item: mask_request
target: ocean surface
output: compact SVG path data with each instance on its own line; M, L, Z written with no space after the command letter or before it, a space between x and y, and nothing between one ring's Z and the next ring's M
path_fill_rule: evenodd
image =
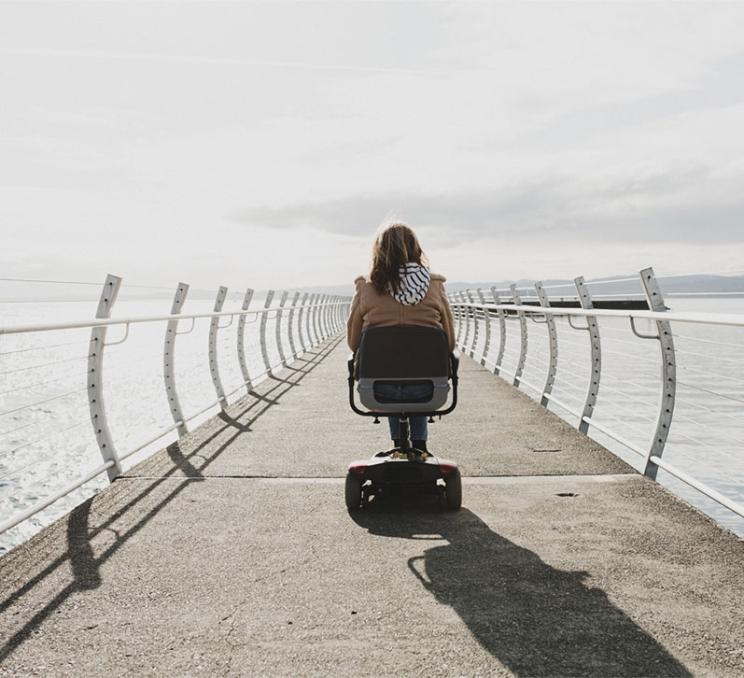
M102 462L90 425L85 381L89 329L0 336L0 519L13 515L75 480ZM744 329L676 323L673 327L678 364L677 405L664 459L735 500L744 503ZM132 325L125 342L106 348L103 377L106 409L113 438L120 454L131 451L173 423L164 393L162 359L165 322ZM627 320L602 318L599 322L602 345L602 377L595 417L599 422L645 450L655 428L660 392L660 362L658 342L636 338ZM208 319L197 320L192 331L177 338L176 378L184 412L188 417L216 398L207 362ZM575 410L581 409L590 375L588 333L568 326L566 319L558 319L559 355L554 395ZM0 302L1 326L89 319L95 312L95 300L80 301ZM0 537L0 552L11 549L106 485L105 473ZM547 364L547 334L544 325L528 321L528 356L521 389L534 397L544 382ZM735 533L744 536L744 520L660 470L658 481ZM219 332L220 369L226 393L237 389L230 402L242 396L242 376L236 357L237 320ZM744 298L674 298L673 310L744 314ZM168 299L130 299L117 301L114 317L162 315L169 311ZM259 346L257 316L249 316L246 328L246 352L252 375L264 372ZM510 319L503 368L512 370L519 355L519 324ZM616 441L591 428L589 434L638 469L642 459ZM171 432L126 460L127 468L176 439ZM210 312L213 301L188 301L183 312ZM498 347L498 323L492 322L490 358L494 358ZM111 327L107 341L113 344L124 337L124 326ZM552 403L549 408L575 426L578 418ZM216 405L188 424L192 428L219 411ZM273 340L268 343L271 364L280 362ZM652 334L656 326L639 322L638 331ZM481 349L487 332L481 321L477 349ZM224 309L239 308L240 300L232 297ZM274 320L268 320L269 337L275 337ZM180 331L187 332L192 323L182 320ZM263 306L263 300L255 299L252 308Z

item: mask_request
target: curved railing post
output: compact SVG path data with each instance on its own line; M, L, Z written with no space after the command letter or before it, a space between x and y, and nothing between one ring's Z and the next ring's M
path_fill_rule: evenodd
M268 311L264 311L261 315L260 326L260 348L266 375L271 374L271 365L267 347L266 335ZM264 305L264 309L268 309L271 305L275 293L274 290L268 290L266 296Z
M312 310L312 319L313 333L314 337L312 345L313 347L317 345L321 342L321 337L319 329L319 322L318 317L319 301L322 295L318 294L313 295Z
M307 345L307 349L311 349L314 345L313 328L313 315L315 294L309 294L305 311L306 315L306 325Z
M336 302L336 298L334 294L329 297L328 318L328 322L329 336L335 335L336 330L335 314Z
M469 353L470 358L474 360L475 351L479 335L479 309L473 306L472 308L473 326L473 337ZM469 303L474 304L475 300L474 296L470 290L468 290L467 295Z
M337 294L336 296L334 296L333 316L333 331L334 335L338 333L340 329L340 298Z
M177 426L177 430L179 437L186 435L188 431L178 395L175 380L175 352L179 321L174 319L168 321L165 334L163 357L163 372L169 408L174 422ZM180 314L188 293L189 285L180 281L177 286L169 314L176 315Z
M327 295L321 295L318 302L318 315L319 337L319 344L326 340L327 334L325 323L325 312L326 308L325 304L327 299Z
M222 410L226 409L227 405L226 398L219 371L218 352L218 343L217 343L220 318L216 317L211 319L209 333L209 362L211 378ZM227 287L221 285L218 290L213 308L214 312L221 312L227 293Z
M457 326L457 334L455 343L458 349L461 349L462 345L461 341L464 328L463 321L463 313L464 309L459 305L461 301L461 296L459 292L452 294L452 300L455 304L455 319Z
M655 481L658 471L658 467L652 458L661 459L671 427L676 399L676 357L670 321L664 320L656 320L657 336L651 337L638 333L631 318L633 330L637 336L644 338L654 338L659 341L661 354L661 365L662 385L661 400L658 417L653 439L645 461L644 474ZM640 275L650 310L656 312L664 312L668 310L664 302L663 296L652 268L641 270Z
M329 295L323 295L322 300L321 313L320 317L321 321L322 338L324 342L327 339L329 335L327 311L328 307Z
M330 295L327 299L328 305L326 313L327 325L327 336L330 337L335 333L335 329L333 323L333 310L334 296Z
M460 314L459 299L457 294L453 292L448 293L450 303L452 306L454 326L456 330L455 342L455 346L459 351L461 330Z
M327 311L328 295L323 295L321 300L320 315L320 323L322 339L324 341L328 338L328 334L327 319L326 315Z
M87 388L90 417L96 439L104 462L112 462L112 466L107 469L109 480L112 480L122 473L121 463L108 427L103 394L103 360L107 327L92 327L89 345L89 351L87 365ZM96 313L96 319L109 318L123 279L112 275L107 275L100 297Z
M550 314L545 314L545 322L548 334L549 346L549 361L548 370L545 383L541 395L541 405L547 407L549 403L548 395L552 393L554 383L557 370L558 348L557 334L554 315ZM542 282L535 282L536 294L542 307L550 307L549 299L544 289Z
M517 311L517 315L520 323L520 353L517 366L514 377L513 386L519 386L526 359L528 344L526 317L524 311ZM522 303L515 284L511 284L510 289L513 303L519 307Z
M587 393L578 428L580 432L587 433L590 422L586 420L591 419L597 401L601 378L601 343L598 325L596 316L587 316L585 330L589 332L590 342L591 369L590 382L587 389ZM578 277L574 280L582 309L593 309L593 304L590 294L584 282L584 277Z
M277 312L275 327L275 340L280 361L282 365L286 366L286 360L283 348L283 343L281 334L282 324L283 309L286 303L288 296L288 291L283 291L280 298L279 309Z
M239 317L237 331L237 349L239 364L246 388L249 393L252 389L252 383L247 363L245 351L245 327L247 318L247 314L241 314ZM248 310L253 297L254 290L251 288L247 288L240 310L246 311Z
M483 311L485 326L485 339L480 362L481 366L486 366L487 357L490 350L491 330L490 312L483 307ZM485 305L486 301L485 297L481 288L477 288L478 301L483 305Z
M315 314L316 309L315 305L317 294L311 294L308 301L307 318L308 348L312 348L316 345L317 341Z
M307 342L307 350L311 349L314 345L313 326L313 309L315 294L310 293L307 299L307 303L305 309L305 327Z
M307 349L305 342L303 331L303 317L306 313L306 309L309 293L305 292L302 296L299 309L297 325L298 327L298 335L301 351L303 353L305 353ZM308 339L309 341L309 334Z
M506 328L505 313L503 309L497 309L496 311L499 322L500 335L498 355L494 363L494 374L499 375L502 365L506 342ZM494 304L498 306L501 304L500 294L495 286L491 287Z
M300 296L300 292L294 292L288 316L288 329L287 327L289 347L291 352L291 359L293 362L297 355L296 346L294 338L294 318L297 304Z
M347 302L345 297L340 297L339 301L338 316L339 320L338 325L338 331L341 332L344 330L346 317Z
M470 329L471 307L467 306L464 308L465 312L464 316L465 318L465 330L461 350L466 353L470 334ZM466 290L461 293L463 303L471 303L469 290Z
M324 295L318 294L316 298L315 305L314 326L316 329L317 344L321 344L324 338L322 323L322 306Z

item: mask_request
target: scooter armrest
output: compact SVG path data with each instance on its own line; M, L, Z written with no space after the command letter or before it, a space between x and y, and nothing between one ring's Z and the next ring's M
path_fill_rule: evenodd
M348 355L347 362L349 378L350 380L354 380L354 374L355 352L353 352Z
M454 350L450 354L450 367L451 377L456 379L458 374L460 355L459 351Z

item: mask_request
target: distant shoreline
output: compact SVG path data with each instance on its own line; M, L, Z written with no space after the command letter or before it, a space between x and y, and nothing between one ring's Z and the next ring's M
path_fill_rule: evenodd
M666 294L666 298L681 299L735 299L744 298L744 291L738 292L715 292L681 293L671 291ZM23 299L0 299L0 304L47 303L97 303L98 297L92 298L45 298L39 299L35 298ZM163 295L165 296L151 297L147 296L120 298L120 301L172 301L172 295ZM552 301L572 300L576 298L576 295L553 296ZM193 297L189 301L214 301L213 297L202 295ZM626 298L640 297L640 293L635 292L628 294ZM596 297L602 298L601 294Z

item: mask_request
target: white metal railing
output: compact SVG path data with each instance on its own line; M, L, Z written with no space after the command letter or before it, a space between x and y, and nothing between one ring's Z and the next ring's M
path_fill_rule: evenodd
M272 375L276 369L288 366L304 352L342 331L351 298L343 296L294 293L288 308L289 292L283 293L279 304L272 305L274 290L268 291L263 308L250 308L254 290L246 290L239 310L223 310L228 288L218 288L212 312L182 313L189 290L187 283L177 283L169 314L117 317L111 315L122 284L121 278L109 274L103 285L95 318L86 320L0 325L0 337L90 329L87 355L49 362L0 372L0 376L18 372L27 373L58 366L66 360L86 362L84 391L87 395L90 421L103 462L22 510L0 519L0 534L18 525L106 472L111 481L122 473L122 462L174 431L180 437L188 433L188 424L216 406L226 410L232 396L243 390L249 392L259 381ZM166 323L162 354L164 389L173 423L149 436L147 440L123 452L119 451L109 428L104 393L104 369L107 349L127 341L131 326L159 322ZM177 373L175 369L177 337L193 332L196 321L209 318L207 361L216 398L196 411L186 415L179 394ZM228 347L218 341L221 333L238 318L234 348L242 379L238 386L226 392L222 382L220 351ZM18 422L24 412L37 413L40 406L81 391L76 389L28 403L4 407L0 412L0 420L13 414L14 424L1 432L0 436L11 434L35 425L38 421ZM263 370L250 370L246 348L246 324L258 320L260 352L263 358ZM4 357L36 350L78 345L79 342L64 341L0 352L0 367ZM66 377L42 380L7 391L0 387L0 395L61 381ZM124 326L123 337L107 342L107 330L113 326ZM2 454L10 454L37 442L33 439ZM274 321L273 339L267 328L269 317ZM279 361L271 361L270 348L279 354ZM67 428L71 429L85 425L84 418ZM32 466L32 462L12 472L21 472ZM186 322L188 327L178 330Z
M551 299L546 290L568 286L535 284L525 304L527 288L491 289L487 295L483 290L457 292L449 295L457 326L457 344L461 351L529 393L547 407L551 405L576 418L579 430L586 434L592 429L608 437L639 457L641 471L654 481L660 469L743 518L744 504L701 479L715 454L722 459L727 454L725 448L707 440L733 442L739 455L728 455L736 464L728 467L731 474L744 470L744 412L728 412L726 407L693 401L687 404L708 418L678 413L680 387L736 405L744 404L743 341L723 341L719 339L679 334L672 330L681 324L711 328L744 328L744 314L669 311L652 268L642 270L639 277L598 281L607 284L640 280L642 296L648 309L593 308L598 299L638 299L639 294L606 294L593 296L583 278L574 279L576 307L552 306L557 300L566 301L565 293ZM697 450L708 451L707 464L696 458L695 470L687 470L663 457L674 421L683 422L689 427L675 435ZM646 384L631 381L622 373L624 356L626 367L639 365L646 370L651 364L659 370L656 385L658 404L642 400L649 388L648 373L642 377ZM627 402L612 426L595 412L602 405L601 391L621 395ZM603 355L621 359L615 387L603 383ZM652 340L659 350L656 358L628 352L634 340ZM568 348L569 353L587 352L588 362L570 364L568 370L559 368L559 352ZM694 364L681 364L680 356L691 356L693 361L712 358L710 349L722 352L715 360L724 366L714 370ZM620 338L622 328L608 324L612 320L629 322L627 338ZM634 428L639 420L653 425L645 436ZM699 344L697 352L675 347L675 338L684 346ZM734 434L719 422L724 421L734 427ZM539 326L546 328L538 334L529 328ZM586 336L586 341L578 341L570 335ZM584 395L575 395L583 381ZM525 377L525 367L532 366L529 378ZM653 327L653 332L638 328L642 325Z

